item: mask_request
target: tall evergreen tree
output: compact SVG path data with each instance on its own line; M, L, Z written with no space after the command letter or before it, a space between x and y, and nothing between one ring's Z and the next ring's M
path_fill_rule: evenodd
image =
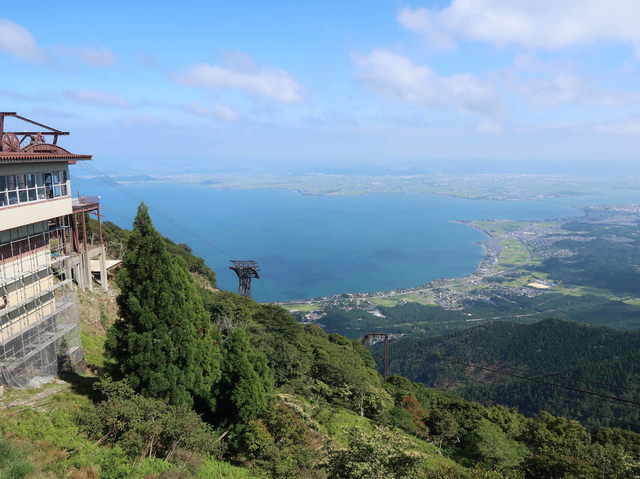
M246 332L241 328L237 328L229 336L224 343L224 352L221 364L223 377L216 387L217 409L225 412L227 421L239 420L244 423L256 418L263 412L267 402L267 395L271 388L266 356L262 353L254 351L251 347Z
M220 358L218 333L211 330L209 318L183 260L173 258L167 253L163 239L153 225L146 206L143 202L139 207L123 260L123 270L117 280L121 292L117 298L120 319L109 329L106 350L117 363L118 374L128 379L134 390L151 397L166 398L173 404L192 405L194 395L211 400L211 388L220 377Z

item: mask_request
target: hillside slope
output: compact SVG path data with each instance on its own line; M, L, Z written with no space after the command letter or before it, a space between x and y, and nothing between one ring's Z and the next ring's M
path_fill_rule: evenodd
M588 426L607 425L623 425L639 430L639 408L628 407L618 402L566 390L448 361L446 359L485 367L553 383L633 400L640 401L640 372L638 368L640 357L640 332L620 332L604 327L595 327L558 319L548 319L529 325L498 321L486 323L444 336L424 338L406 338L392 343L390 347L390 370L428 386L456 390L465 398L479 401L486 405L497 403L519 408L524 414L532 414L542 410L579 419ZM553 374L548 376L536 373Z

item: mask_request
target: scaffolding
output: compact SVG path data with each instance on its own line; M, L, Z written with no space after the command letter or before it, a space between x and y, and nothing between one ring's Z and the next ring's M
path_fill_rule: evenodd
M22 388L36 385L39 378L52 378L61 372L75 369L83 360L76 292L73 282L69 224L65 218L58 218L0 232L0 383L13 388Z

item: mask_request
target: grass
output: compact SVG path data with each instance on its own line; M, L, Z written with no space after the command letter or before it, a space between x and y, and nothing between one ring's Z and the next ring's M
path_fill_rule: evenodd
M301 312L309 312L321 309L316 305L304 303L289 303L287 304L283 304L282 306L288 310L291 311L297 310Z
M387 306L391 307L395 306L401 302L395 297L391 297L387 298L370 298L369 300L373 305L380 306Z
M407 294L395 297L399 300L405 300L409 302L415 302L423 304L426 304L430 302L429 299L417 293L410 293L412 294Z
M525 263L529 257L529 253L525 247L518 239L512 238L508 238L501 241L500 244L505 248L498 258L498 269L507 269L519 266Z
M211 458L205 462L203 466L194 477L203 479L221 477L227 479L242 479L251 477L249 469L237 467L225 462L220 462Z
M106 338L106 336L97 334L93 335L88 334L82 331L81 334L81 338L84 356L86 364L91 368L105 368L107 361L104 355L104 349Z
M531 224L530 222L515 221L505 220L496 220L494 221L475 221L474 223L479 226L489 231L495 236L500 236L507 233L518 231Z

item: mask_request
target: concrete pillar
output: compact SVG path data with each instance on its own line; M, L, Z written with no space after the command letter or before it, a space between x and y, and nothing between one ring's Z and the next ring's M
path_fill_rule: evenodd
M85 251L82 255L83 264L85 272L85 287L91 292L93 292L93 285L91 269L91 261L89 253Z
M85 290L85 283L86 275L84 271L82 258L81 254L75 253L72 257L72 262L74 273L74 277L77 283L79 289Z
M101 285L104 291L107 292L109 288L107 271L106 260L106 248L101 244L101 252L99 256L100 272L100 279Z

